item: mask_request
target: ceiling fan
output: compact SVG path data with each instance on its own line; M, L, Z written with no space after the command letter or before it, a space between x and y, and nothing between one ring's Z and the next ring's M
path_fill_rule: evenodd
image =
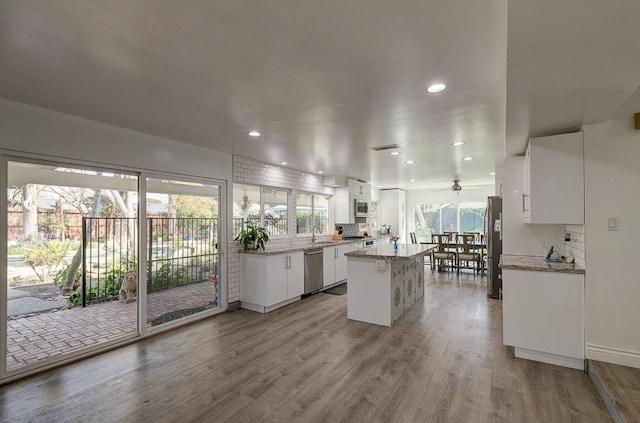
M458 192L462 190L462 186L459 184L460 180L458 179L454 179L453 181L453 185L449 188L434 190L434 192L442 191L446 191L450 190L454 192Z

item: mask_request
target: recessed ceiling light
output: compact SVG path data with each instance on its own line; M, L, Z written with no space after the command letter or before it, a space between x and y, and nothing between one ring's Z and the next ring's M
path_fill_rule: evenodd
M465 144L465 142L463 141L455 141L457 142L453 142L452 145L455 146L459 146Z
M410 182L415 182L415 179L411 179Z
M389 154L393 156L400 155L400 152L398 151L394 151L390 153Z
M413 164L416 162L413 160L408 160L404 163L409 164Z
M437 93L443 91L446 87L446 85L442 83L437 83L430 85L427 89L427 91L430 93Z
M321 170L316 173L320 174L323 174L324 172Z
M490 172L490 175L493 176L497 173L495 172Z
M287 163L288 162L285 161L281 162L281 165L287 165Z
M463 160L465 161L469 161L473 160L473 158L468 156L469 157L464 157Z
M252 137L257 137L261 136L261 133L257 131L253 130L255 131L251 131L247 134Z
M378 188L382 188L382 185L378 185Z
M264 168L268 168L268 165L264 165Z

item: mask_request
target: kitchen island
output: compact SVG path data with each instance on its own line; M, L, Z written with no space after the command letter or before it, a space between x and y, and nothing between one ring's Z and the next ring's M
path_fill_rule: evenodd
M347 260L347 278L348 284L347 307L347 318L351 319L386 326L390 326L396 321L418 300L424 296L424 256L438 246L434 244L398 244L398 250L394 250L393 244L381 244L373 247L345 253Z

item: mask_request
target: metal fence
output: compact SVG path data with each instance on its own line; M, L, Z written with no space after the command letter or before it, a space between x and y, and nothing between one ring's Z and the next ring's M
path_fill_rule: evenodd
M206 280L217 274L219 263L218 243L219 225L218 218L147 218L146 222L147 228L147 292L151 292ZM83 218L83 239L82 292L81 302L83 306L87 304L118 299L121 284L127 272L137 272L138 267L137 250L137 218Z
M177 286L206 280L208 276L216 274L218 266L218 219L214 218L149 218L147 221L148 229L147 285L148 293Z
M287 235L287 229L288 219L285 217L274 218L269 216L264 218L264 227L266 227L270 235L270 236L279 235ZM242 229L245 227L246 223L251 223L257 226L260 226L260 217L250 217L246 219L240 218L233 218L233 237L236 238Z
M137 218L91 218L83 217L82 222L82 247L83 251L82 272L81 303L84 308L87 304L118 299L120 286L125 275L130 271L136 271L138 267L137 254Z

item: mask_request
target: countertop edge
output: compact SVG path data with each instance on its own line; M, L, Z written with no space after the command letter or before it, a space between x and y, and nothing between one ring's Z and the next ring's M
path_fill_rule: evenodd
M381 253L372 254L371 249L361 249L345 253L345 256L348 257L372 259L376 259L380 260L385 259L393 259L398 260L409 259L413 258L427 255L432 249L437 248L437 245L432 245L434 246L425 247L421 250L409 255L403 252L395 253L391 254Z
M283 246L282 249L252 250L245 251L241 249L237 250L239 254L264 255L274 255L290 253L303 251L321 248L358 243L369 240L378 240L385 237L370 237L368 238L351 239L326 242L326 241L321 244L311 245L313 244L306 244L295 246Z
M577 268L573 265L562 263L546 262L542 256L532 256L510 255L502 254L499 265L500 268L510 270L534 271L558 273L579 274L585 275L585 269ZM505 256L513 262L508 263L504 263Z

